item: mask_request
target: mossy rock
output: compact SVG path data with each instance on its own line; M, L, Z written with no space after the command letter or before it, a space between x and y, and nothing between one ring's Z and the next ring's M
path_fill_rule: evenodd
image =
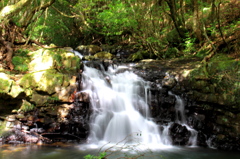
M29 70L32 72L40 71L50 69L55 69L61 72L67 73L74 74L77 72L80 67L80 59L71 52L69 52L64 49L40 49L36 51L31 53L33 57L31 58L33 59L29 64Z
M49 70L41 71L33 73L30 73L23 76L19 83L24 89L26 89L31 88L29 89L45 92L49 94L52 94L56 92L56 88L62 86L67 86L69 85L70 77L67 75L60 73L55 70L51 70L51 69Z
M3 73L0 73L0 92L3 93L9 93L10 89L11 91L11 85L12 87L13 80L10 79L7 74Z
M41 77L42 72L35 72L37 73L33 73L25 74L19 81L19 85L23 87L25 89L31 89L31 90L35 88L37 84L37 83Z
M34 52L31 52L32 56L33 56L32 59L33 59L29 64L29 70L30 72L34 72L48 69L53 69L54 67L54 61L58 61L58 59L56 56L54 59L53 55L54 57L54 52L53 52L50 50L40 49Z
M13 83L11 88L11 92L10 90L9 95L11 95L11 97L16 98L20 96L22 93L24 96L24 92L25 93L23 88L18 85L14 82Z
M61 55L62 59L61 62L62 66L61 68L62 72L64 72L72 74L76 74L80 68L80 59L72 53L68 52L65 52L65 53Z
M99 52L94 55L95 58L98 59L104 59L109 60L113 58L113 55L111 53L103 51L104 52Z
M204 94L204 93L208 94L206 96L200 95L198 99L203 100L206 102L211 102L223 105L226 105L230 107L228 108L240 109L240 98L238 98L238 97L240 93L240 84L239 80L240 74L240 61L236 61L236 60L231 58L224 54L218 54L214 56L213 56L209 62L207 62L207 66L205 70L203 66L195 69L190 73L189 80L191 87L193 90L197 90L200 94ZM238 106L239 108L235 107ZM197 94L196 97L197 99Z
M43 106L47 104L49 99L49 96L47 95L42 95L35 92L32 94L31 102L35 103L37 107L39 106Z
M25 100L22 100L22 105L20 106L20 110L24 112L27 112L33 110L35 107L33 104Z
M102 48L96 45L81 45L77 47L76 48L75 50L80 52L81 54L86 55L93 55L97 53L97 52L101 52L102 50Z

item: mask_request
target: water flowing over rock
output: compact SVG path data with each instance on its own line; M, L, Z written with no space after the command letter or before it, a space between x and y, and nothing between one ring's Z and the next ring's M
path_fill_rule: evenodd
M239 114L239 100L237 98L240 86L236 86L238 73L233 73L238 69L239 62L235 61L230 58L219 55L214 58L211 63L209 62L207 70L204 71L204 67L199 67L202 65L197 65L196 59L191 59L183 61L179 60L174 61L166 61L144 60L135 65L134 72L145 79L153 83L150 89L153 98L151 104L153 117L161 123L165 123L168 121L175 121L175 107L174 103L178 100L174 100L172 95L172 97L167 93L170 91L179 96L185 103L186 124L190 127L189 131L193 134L196 133L190 129L198 130L197 137L197 145L201 146L212 147L227 150L235 150L239 151L239 122L237 122ZM164 78L166 75L175 78L176 82L172 88L167 86L160 89L156 89L161 84L165 83ZM229 73L217 72L217 70L222 71L229 70ZM230 75L236 78L227 78L226 76L230 77ZM206 75L206 71L208 71L208 75ZM231 93L226 93L230 91Z
M88 139L90 143L107 142L116 143L126 139L126 142L138 142L144 144L162 145L170 142L164 143L164 139L168 137L161 135L158 125L151 120L148 106L146 102L145 95L148 96L144 92L147 87L147 83L139 77L133 73L129 71L125 71L121 73L115 73L119 71L110 67L107 72L103 69L99 69L92 68L85 66L84 68L83 75L82 92L87 92L90 96L93 113L91 116L90 127L91 131L90 135Z

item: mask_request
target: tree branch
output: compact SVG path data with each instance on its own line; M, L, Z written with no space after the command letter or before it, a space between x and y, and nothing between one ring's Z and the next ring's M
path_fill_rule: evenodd
M0 11L0 22L4 20L4 19L8 20L9 19L15 14L19 12L22 8L31 2L31 0L21 0L15 4L6 6Z

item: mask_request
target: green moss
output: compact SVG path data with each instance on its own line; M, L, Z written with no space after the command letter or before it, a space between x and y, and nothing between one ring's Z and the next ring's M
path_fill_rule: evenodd
M15 56L13 56L12 61L12 62L14 66L14 70L22 72L24 72L28 71L28 64L30 63L30 59L31 59L29 55L28 56L29 51L28 50L24 50L20 49L21 50L17 50L15 54L17 55Z
M11 91L11 85L12 87L13 80L9 80L11 79L4 73L0 73L0 92L3 93L9 93L10 89Z
M37 83L34 77L35 73L28 73L30 74L25 74L20 80L19 84L25 89L30 88L35 88L37 84Z
M207 68L208 76L205 75L203 67L200 67L192 71L190 75L190 80L192 88L197 90L202 93L206 93L213 94L206 98L206 101L215 101L219 104L224 104L229 106L240 105L240 99L238 98L240 93L240 84L239 80L240 74L238 73L240 69L240 62L233 59L224 54L216 54L207 64ZM215 99L214 95L218 97Z

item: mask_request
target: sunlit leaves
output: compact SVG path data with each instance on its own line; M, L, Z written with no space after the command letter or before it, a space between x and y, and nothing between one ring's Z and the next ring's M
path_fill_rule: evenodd
M125 4L120 1L114 1L108 5L109 9L105 10L97 15L98 20L101 24L103 26L102 29L103 32L108 32L106 33L118 35L119 34L126 29L132 29L134 28L136 23L137 23L134 18L133 20L131 17L133 13L132 12L131 8L129 7Z

